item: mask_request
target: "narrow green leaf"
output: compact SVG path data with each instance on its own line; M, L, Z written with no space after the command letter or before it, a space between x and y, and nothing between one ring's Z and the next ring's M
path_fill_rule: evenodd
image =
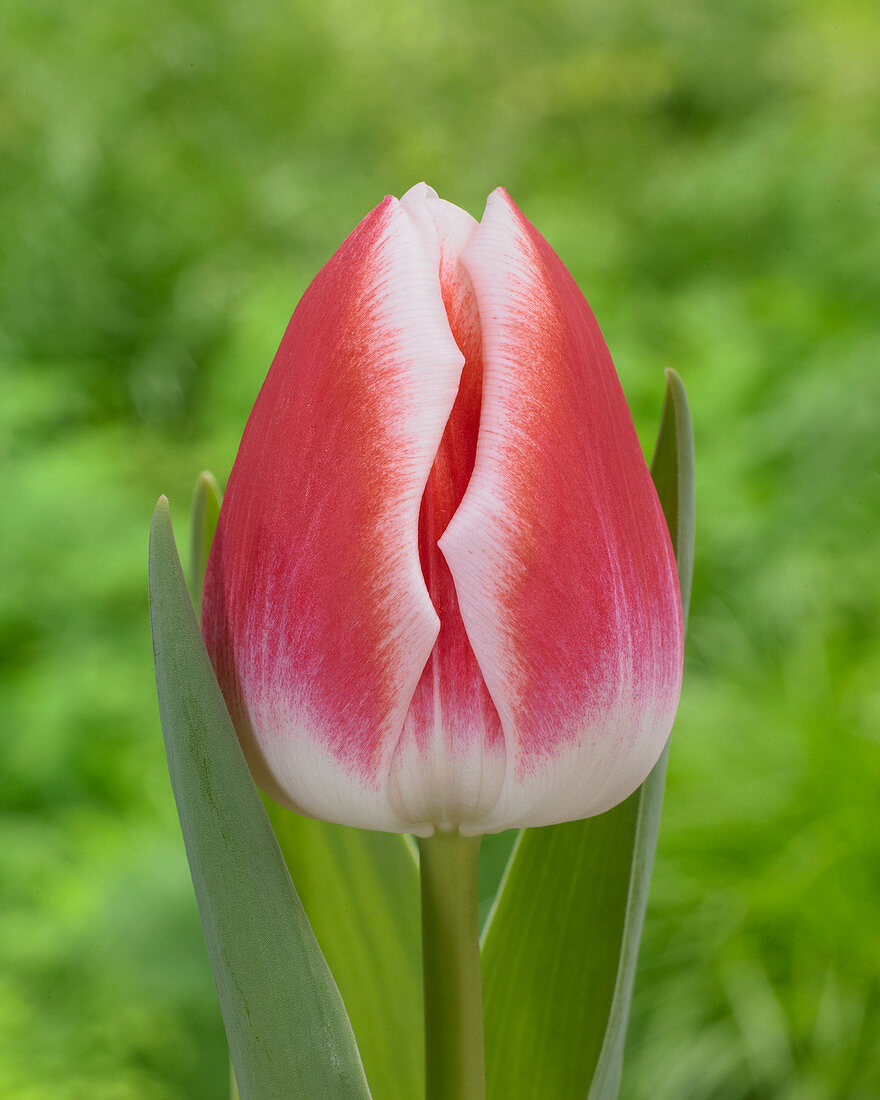
M169 767L204 932L242 1100L262 1100L324 1097L348 1100L370 1096L350 1022L338 990L306 918L240 748L199 631L177 555L167 500L159 499L151 526L149 571L151 627L159 702Z
M196 618L200 617L203 584L211 545L219 517L222 495L218 484L212 473L206 470L199 475L195 485L191 509L190 553L190 590L196 612Z
M210 549L219 518L222 496L218 483L210 471L205 470L198 476L194 489L191 510L190 537L190 580L189 589L197 620L201 619L201 609L205 576ZM234 1069L230 1063L230 1100L240 1100Z
M284 855L317 938L339 986L355 1032L375 1100L415 1100L424 1094L424 1051L421 956L419 874L413 848L403 836L344 827L297 816L267 801L267 807Z
M677 564L685 625L688 617L693 571L695 536L695 487L693 427L685 387L678 373L669 367L665 373L667 382L659 430L651 465L651 471L671 536Z
M656 766L638 793L638 817L617 977L602 1048L587 1100L614 1100L619 1091L630 1008L660 822L668 756L668 744ZM692 582L695 536L695 472L693 428L685 388L678 373L669 368L666 372L667 383L660 425L651 470L673 543L678 569L685 626L688 618Z
M537 1095L570 1100L589 1094L589 1100L612 1100L617 1096L636 965L660 820L667 755L666 751L642 787L623 803L599 817L552 827L524 831L513 854L483 938L484 1006L489 1097L493 1100L530 1100ZM685 617L689 600L693 557L694 507L693 435L685 391L678 375L670 369L652 471L675 548Z

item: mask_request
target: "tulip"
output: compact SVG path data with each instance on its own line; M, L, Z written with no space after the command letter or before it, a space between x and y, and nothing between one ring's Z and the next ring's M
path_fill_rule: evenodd
M257 781L272 798L298 812L343 824L429 836L437 829L471 835L588 817L619 803L644 781L668 739L681 688L683 633L678 581L669 534L608 349L587 303L561 260L501 188L490 194L480 223L421 183L399 200L389 196L364 218L312 282L296 309L249 418L227 489L206 573L202 621L204 637L246 756Z

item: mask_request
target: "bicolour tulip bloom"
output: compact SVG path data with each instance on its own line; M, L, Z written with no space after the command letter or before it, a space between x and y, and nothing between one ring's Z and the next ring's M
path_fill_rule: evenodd
M268 795L300 813L351 825L428 835L437 827L470 834L577 819L604 811L635 791L657 760L670 732L681 686L683 634L677 574L667 527L606 345L588 305L562 262L501 188L490 194L481 223L421 183L399 200L389 196L362 221L312 282L294 313L245 429L227 491L206 575L203 634L252 771Z

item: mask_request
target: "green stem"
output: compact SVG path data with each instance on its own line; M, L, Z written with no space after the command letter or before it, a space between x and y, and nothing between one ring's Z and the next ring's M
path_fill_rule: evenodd
M478 899L478 865L480 837L463 837L457 832L439 833L419 841L422 913L426 1064L426 1100L483 1100L486 1094L479 942Z

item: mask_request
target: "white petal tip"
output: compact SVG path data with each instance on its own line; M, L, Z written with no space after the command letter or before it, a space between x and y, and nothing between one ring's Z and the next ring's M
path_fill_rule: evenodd
M439 197L436 191L425 182L421 181L409 189L402 197L400 201L403 205L408 207L417 202L425 202L431 200L437 200Z

